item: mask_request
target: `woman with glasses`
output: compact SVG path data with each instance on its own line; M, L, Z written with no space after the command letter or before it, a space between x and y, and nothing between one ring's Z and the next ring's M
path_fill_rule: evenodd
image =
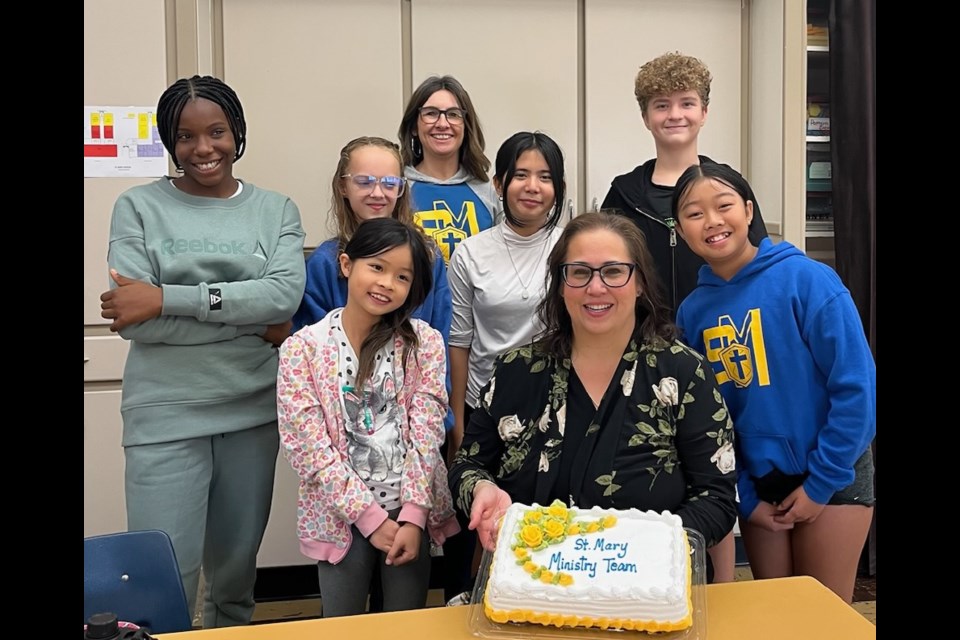
M405 223L412 223L412 218L407 181L402 176L402 166L398 145L380 137L361 137L350 141L341 149L337 166L332 178L332 221L337 235L321 244L306 261L307 281L303 299L293 321L293 331L320 321L331 310L345 305L347 296L347 281L340 275L339 256L362 222L370 219L391 217ZM423 320L442 334L446 343L449 333L451 317L451 302L445 263L438 256L433 265L433 285L424 301L413 313L413 317ZM452 426L452 416L447 422Z
M456 507L470 517L469 528L477 531L483 547L492 550L498 519L512 502L548 504L557 499L580 508L593 507L668 511L680 515L684 525L700 532L710 546L731 531L736 517L732 425L711 369L697 353L676 339L677 331L663 302L642 233L627 218L601 213L586 213L569 222L549 256L546 295L536 311L545 328L536 342L498 357L492 378L480 392L480 404L472 416L449 474Z
M484 155L484 138L479 119L469 95L460 83L451 76L434 76L425 80L413 93L404 112L399 129L402 156L413 202L414 220L437 244L447 262L459 244L465 239L493 226L499 217L498 199L487 175L491 162Z

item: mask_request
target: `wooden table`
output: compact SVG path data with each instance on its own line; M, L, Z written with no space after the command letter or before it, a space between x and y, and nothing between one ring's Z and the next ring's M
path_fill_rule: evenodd
M780 579L745 581L707 586L707 640L855 640L876 638L876 627L816 580L807 576ZM465 640L474 638L468 625L471 607L459 606L326 619L318 619L157 635L160 640L326 640L339 639L366 640L382 638L386 640ZM609 634L598 632L596 637L614 640L654 637L631 633Z

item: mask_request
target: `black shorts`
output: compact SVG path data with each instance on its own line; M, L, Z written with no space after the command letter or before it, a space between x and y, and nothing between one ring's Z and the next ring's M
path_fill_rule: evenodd
M874 483L874 469L872 451L869 447L854 464L855 477L852 484L834 493L828 503L830 505L852 505L875 506ZM760 500L774 504L778 504L803 483L809 474L786 474L776 469L762 477L752 477L755 489Z

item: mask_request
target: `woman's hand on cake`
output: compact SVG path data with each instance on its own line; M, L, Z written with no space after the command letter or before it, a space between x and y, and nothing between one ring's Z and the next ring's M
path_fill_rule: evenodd
M776 506L770 503L761 501L750 515L748 521L752 524L770 531L776 532L789 530L793 528L793 523L784 523L777 520L781 513Z
M417 559L420 546L422 531L417 525L410 523L405 523L399 527L394 538L394 542L392 547L389 551L385 562L388 565L399 566L413 561Z
M375 548L385 553L389 553L394 545L396 535L400 527L397 522L388 518L369 536L369 541Z
M488 481L481 481L475 486L470 520L468 526L469 530L476 530L483 549L494 551L499 520L507 510L512 503L510 496L495 484Z
M814 522L826 506L810 499L801 485L786 497L777 507L778 512L773 519L778 523L791 525L798 522Z

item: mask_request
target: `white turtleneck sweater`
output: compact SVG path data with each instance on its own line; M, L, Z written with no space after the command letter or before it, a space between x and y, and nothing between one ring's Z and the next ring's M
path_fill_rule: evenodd
M536 316L536 309L543 297L547 257L563 230L558 226L549 231L542 229L527 237L517 234L504 221L497 225L463 241L450 259L448 274L453 307L449 344L453 347L470 348L466 401L472 407L477 407L480 390L492 374L494 359L502 352L529 343L542 327Z

